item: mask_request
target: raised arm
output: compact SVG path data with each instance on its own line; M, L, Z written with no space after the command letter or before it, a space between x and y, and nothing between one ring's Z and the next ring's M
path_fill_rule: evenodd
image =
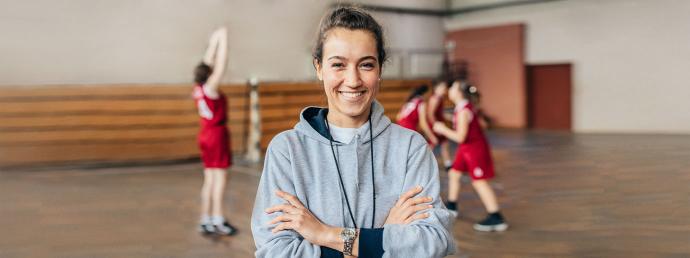
M203 63L211 67L215 66L214 65L214 60L216 53L219 41L218 41L220 34L220 30L215 30L209 38L208 46L205 52L203 59Z
M209 77L204 87L204 93L208 95L211 98L218 98L218 89L226 69L227 59L227 29L223 27L215 31L212 35L209 41L209 46L204 56L204 63L212 67L213 71Z

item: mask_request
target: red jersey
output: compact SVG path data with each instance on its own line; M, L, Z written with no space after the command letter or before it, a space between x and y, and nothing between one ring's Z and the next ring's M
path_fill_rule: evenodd
M454 129L457 129L457 117L458 113L465 109L471 111L472 116L471 116L469 125L468 126L467 133L464 142L458 144L474 144L481 143L486 144L487 142L480 125L478 120L479 116L476 110L471 103L467 102L467 103L461 106L456 106L453 117L453 125Z
M220 95L217 99L212 99L207 96L204 92L202 86L196 86L194 89L193 96L194 100L195 100L198 112L201 118L200 123L202 131L207 128L221 126L225 126L227 121L227 103L226 96L221 92L217 93Z
M404 105L400 112L400 119L396 122L401 126L416 131L419 123L419 107L423 102L423 97L415 97Z
M198 142L201 153L201 158L206 168L228 168L232 163L232 156L230 148L230 137L229 132L226 126L227 120L227 101L225 96L221 91L217 99L210 99L204 92L202 86L196 86L193 91L193 95L200 117L200 129L198 137Z

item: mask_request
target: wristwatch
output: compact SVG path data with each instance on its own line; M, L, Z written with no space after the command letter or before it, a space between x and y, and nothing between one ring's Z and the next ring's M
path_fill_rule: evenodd
M355 238L357 237L357 233L355 229L353 228L343 228L343 229L340 234L341 239L343 239L344 243L343 254L348 256L352 256L352 250Z

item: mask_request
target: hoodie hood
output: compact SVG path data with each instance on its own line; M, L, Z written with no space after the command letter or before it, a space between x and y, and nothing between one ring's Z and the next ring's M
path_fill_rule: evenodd
M300 120L294 128L299 133L307 136L325 144L330 144L332 137L326 125L326 116L328 113L328 109L319 107L310 106L302 110L300 117ZM369 129L373 127L373 137L376 138L391 125L390 119L384 115L384 110L382 106L378 101L374 100L372 103L371 114L371 126ZM362 143L366 143L370 141L369 137L366 137ZM334 140L334 144L341 145L343 144ZM368 136L369 132L365 131Z

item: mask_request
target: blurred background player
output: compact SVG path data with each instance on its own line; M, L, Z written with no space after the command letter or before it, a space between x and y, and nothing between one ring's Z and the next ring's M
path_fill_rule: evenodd
M428 85L421 85L412 90L406 102L396 117L397 123L401 126L414 131L421 131L423 135L427 140L427 141L432 147L438 144L438 140L431 129L430 123L428 123L426 113L427 113L424 99L424 95L428 92Z
M437 79L433 81L433 88L432 95L429 97L428 104L427 116L430 128L436 121L445 122L446 120L444 116L444 101L448 88L448 82L443 79ZM445 136L441 134L433 133L437 140L437 146L439 146L441 157L446 171L450 169L452 162L449 149L449 144Z
M211 35L208 48L201 63L194 69L195 81L196 85L193 92L193 96L200 116L200 130L198 136L198 142L204 167L204 180L201 192L201 214L199 231L203 234L233 235L237 230L230 225L223 215L222 203L227 179L227 170L232 164L232 156L230 148L230 134L226 125L227 121L227 103L226 96L218 90L226 68L227 56L227 32L226 28L219 28Z
M500 212L496 196L488 181L494 177L494 167L488 142L482 131L476 111L469 100L472 93L477 91L474 86L456 81L449 90L449 98L455 105L453 120L455 130L448 128L443 122L436 122L433 126L433 130L458 143L458 147L452 167L448 173L449 186L447 204L447 209L457 210L457 198L460 191L460 183L461 173L469 173L472 179L472 184L478 194L488 213L487 217L474 225L474 229L480 231L504 231L509 227Z

